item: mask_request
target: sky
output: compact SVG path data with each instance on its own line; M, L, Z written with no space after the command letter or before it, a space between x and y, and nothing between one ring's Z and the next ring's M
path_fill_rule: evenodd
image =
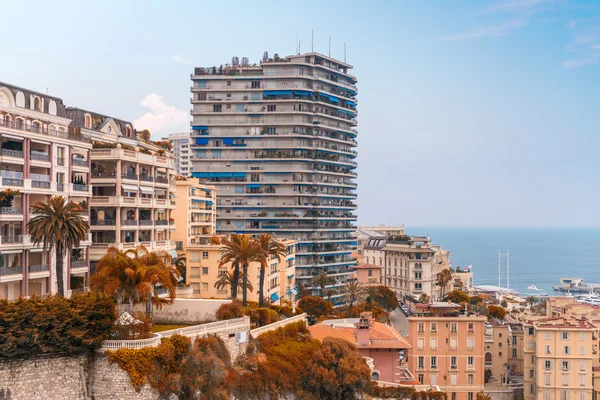
M311 51L311 30L314 30L314 50L327 55L331 36L331 56L342 59L346 42L346 57L358 79L359 121L358 224L404 224L417 226L598 227L600 221L600 1L553 0L441 1L252 1L212 1L36 1L4 2L0 37L4 38L0 62L0 80L63 98L66 104L133 121L137 129L150 129L154 138L189 130L191 72L194 66L210 66L229 63L232 56L248 57L251 63L260 61L264 51L281 56L295 54L298 36L301 52Z

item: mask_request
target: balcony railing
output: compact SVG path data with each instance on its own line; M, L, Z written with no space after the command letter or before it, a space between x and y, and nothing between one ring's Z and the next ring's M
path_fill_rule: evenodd
M89 185L81 184L73 184L73 190L76 191L88 191L89 189Z
M140 220L139 223L140 226L149 226L153 225L153 220Z
M2 149L2 156L12 157L14 158L18 158L22 159L23 157L23 152L18 150L6 149Z
M73 158L72 161L72 165L75 166L84 167L88 167L88 160L80 158Z
M28 268L29 273L45 272L49 271L49 266L46 264L42 264L44 265L30 265Z
M0 214L5 215L20 215L22 214L22 210L21 208L13 207L0 207Z
M23 241L23 236L21 235L15 235L11 236L0 236L0 244L15 244L22 243Z
M9 178L3 177L2 180L2 184L5 186L18 186L23 187L24 185L24 181L23 179L13 178Z
M140 175L139 178L140 182L141 181L153 182L154 180L152 176L142 175Z
M154 178L155 182L162 183L169 183L169 182L168 178L164 177L158 177L158 176Z
M91 140L89 136L84 135L80 133L69 133L65 132L56 130L49 130L36 125L27 125L20 122L12 121L0 120L0 126L8 127L9 128L23 131L32 132L49 136L59 137L71 140L75 140L89 143Z
M116 178L116 172L105 172L93 171L92 173L92 177L95 178Z
M57 183L57 191L62 191L60 192L64 191L64 183Z
M45 162L49 162L49 156L48 154L32 153L30 155L30 159L32 160Z
M127 226L136 226L138 225L138 221L136 220L129 220L125 219L127 220L122 220L122 225Z
M90 223L91 225L108 226L114 226L115 224L115 220L110 219L105 219L103 220L91 220Z
M138 180L138 176L137 174L123 173L122 174L122 178L125 179Z
M47 181L44 181L32 180L31 183L32 188L39 188L48 189L51 187L51 183Z
M60 157L62 158L57 158L57 165L62 166L66 165L65 164L65 158L64 158Z
M16 267L8 267L0 268L0 276L6 276L13 275L17 275L22 273L22 267L18 266Z
M155 223L157 225L168 225L168 221L166 220L156 220Z
M88 267L88 265L87 261L83 260L79 260L77 261L72 261L71 263L71 267L72 269Z

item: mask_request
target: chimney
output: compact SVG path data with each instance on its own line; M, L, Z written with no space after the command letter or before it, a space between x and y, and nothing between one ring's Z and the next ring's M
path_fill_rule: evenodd
M360 314L359 321L355 325L357 329L356 332L356 345L370 345L370 330L373 325L373 320L371 312L364 312Z

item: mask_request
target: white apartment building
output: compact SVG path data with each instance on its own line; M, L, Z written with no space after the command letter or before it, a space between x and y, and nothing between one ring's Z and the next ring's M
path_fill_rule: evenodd
M296 240L299 246L296 255L296 283L311 288L316 296L318 292L311 279L324 270L337 280L333 286L338 287L355 278L356 261L350 254L356 249L355 228L356 151L357 99L356 78L348 73L352 65L315 53L266 60L255 66L243 65L207 68L196 68L192 77L192 176L205 179L217 188L217 230L222 233L275 233L278 237ZM332 298L333 303L341 303L343 299L340 293Z
M178 175L189 177L192 171L191 153L191 138L190 133L174 133L163 139L164 140L168 140L172 145L172 153L175 161L174 168Z
M112 245L124 250L144 245L149 251L163 250L172 254L171 231L175 229L175 222L171 215L173 207L171 200L175 191L175 182L173 178L173 158L166 147L167 142L151 142L148 132L134 131L131 123L116 118L77 108L67 108L66 113L71 120L71 127L92 138L93 146L91 153L91 179L93 194L91 200L90 221L93 244L91 250L91 268L94 272L96 263L105 253L108 247Z
M432 300L437 300L444 294L452 290L452 282L442 289L437 284L437 274L443 270L450 268L449 252L437 245L433 245L428 237L398 236L382 237L378 235L365 241L363 249L364 263L384 267L382 275L383 284L394 290L399 297L410 296L416 299L425 294Z
M9 196L0 206L0 298L16 299L20 296L42 295L56 291L57 278L55 267L56 255L31 244L26 226L31 217L30 207L37 202L43 202L52 196L60 195L83 206L87 215L91 195L89 162L92 145L89 135L83 134L69 127L70 122L61 99L0 82L0 192L7 194L8 190L19 191L16 195ZM72 249L65 257L64 280L66 292L84 288L89 277L89 267L91 235L87 236L78 249Z

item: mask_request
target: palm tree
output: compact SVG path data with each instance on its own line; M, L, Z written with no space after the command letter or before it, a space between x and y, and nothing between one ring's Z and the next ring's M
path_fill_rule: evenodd
M229 287L231 291L233 291L234 273L228 271L221 275L220 275L216 282L213 286L219 290ZM250 281L246 278L249 291L253 292L253 287ZM242 278L240 275L237 285L242 287L243 283ZM231 296L233 299L233 292Z
M240 235L236 234L231 234L229 238L222 236L214 235L210 237L210 241L212 245L220 245L232 247L235 247L234 243L239 242ZM233 278L231 289L232 295L232 299L237 299L237 296L240 279L240 266L238 261L234 258L231 262L232 263L234 280ZM219 267L221 267L228 262L223 262L222 258Z
M355 301L361 301L366 297L367 291L363 284L359 283L355 280L349 282L345 284L344 290L347 299L349 303L349 317L352 318L352 307Z
M248 270L250 262L260 262L261 258L262 250L255 239L251 236L247 234L237 235L232 234L230 240L224 240L224 247L221 251L221 260L219 267L229 262L233 263L234 269L236 264L242 266L242 272L243 276L248 276ZM248 279L244 279L242 291L243 300L242 302L243 306L247 306L247 299ZM235 285L238 279L234 279L234 283ZM234 271L234 278L235 276L235 270Z
M187 284L186 275L186 265L187 259L185 255L185 253L182 253L177 256L173 262L173 263L179 272L180 277L181 276L183 284Z
M437 280L437 285L441 287L441 294L440 298L443 298L445 294L445 288L452 280L452 274L450 270L449 269L445 269L438 273L436 278Z
M526 302L530 305L530 309L533 309L533 306L536 301L536 298L533 296L529 296L526 298Z
M174 300L177 283L178 271L176 267L165 261L169 259L169 254L162 251L149 252L143 246L136 249L131 249L124 252L116 247L110 246L106 254L98 262L98 271L90 278L90 285L93 290L103 292L115 298L118 304L128 304L130 313L135 304L146 302L147 313L150 313L153 305L160 308L165 304L171 304ZM156 295L156 286L161 286L169 293L165 299Z
M382 298L381 292L377 286L369 286L365 288L366 292L366 302L370 304L379 302L377 301Z
M257 240L257 243L261 250L260 259L260 266L259 289L258 293L259 299L259 307L263 307L264 303L264 289L265 271L268 267L268 262L270 257L275 257L280 263L282 258L286 256L287 254L286 246L282 243L278 241L270 234L260 234Z
M27 224L27 228L33 245L38 246L41 242L43 245L43 249L49 251L56 250L56 268L58 292L60 296L64 296L64 285L63 268L65 251L79 247L82 240L84 240L90 228L89 224L82 216L82 210L81 206L73 202L67 202L65 197L60 196L55 196L44 202L36 202L32 207L33 218Z
M336 282L334 278L328 275L324 272L320 272L319 275L314 278L313 279L313 284L320 287L320 296L324 298L324 291L326 286L332 285Z
M337 294L339 292L334 288L329 288L325 290L325 294L327 297L327 301L331 302L331 298L332 296Z

